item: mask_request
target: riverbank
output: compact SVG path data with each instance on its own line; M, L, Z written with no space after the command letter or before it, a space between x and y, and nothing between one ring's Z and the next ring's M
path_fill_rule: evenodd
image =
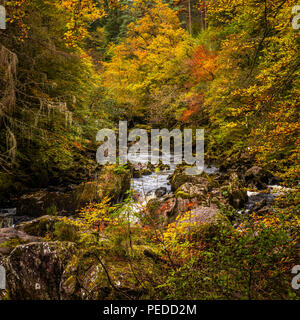
M111 166L104 168L97 182L84 183L70 191L84 199L77 205L81 212L43 211L42 199L48 199L49 195L32 199L39 205L39 211L32 207L34 213L23 221L14 208L2 213L2 228L0 232L0 262L6 266L8 277L8 289L1 294L4 299L150 299L160 296L178 298L200 298L213 296L232 299L249 297L249 289L254 297L276 297L279 293L286 296L294 294L287 285L289 278L289 265L296 262L299 243L296 215L297 209L297 190L269 185L275 178L257 166L250 167L242 174L209 166L201 176L187 176L184 172L185 166L148 166L136 165L129 168ZM280 286L267 296L261 291L273 277L269 274L265 276L260 268L264 263L280 277ZM224 290L212 288L215 281L221 281L223 272L230 278L229 285ZM246 285L249 274L248 265L254 262L254 271L250 273L254 279L250 289ZM186 288L183 292L177 288L176 280L185 282ZM107 196L113 196L113 201L102 203ZM276 248L282 245L286 246L279 253ZM125 201L125 192L133 189ZM224 265L217 270L220 258ZM69 199L70 193L59 195ZM49 270L56 270L54 279ZM195 293L195 282L200 291ZM186 278L191 271L194 276ZM40 290L34 289L38 282ZM216 278L210 277L216 271ZM37 218L37 210L42 215ZM18 278L17 274L22 274L22 279Z

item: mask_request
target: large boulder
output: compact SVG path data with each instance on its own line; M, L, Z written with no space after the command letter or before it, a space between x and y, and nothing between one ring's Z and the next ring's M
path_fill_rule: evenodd
M133 178L141 178L144 174L144 176L151 175L153 172L155 168L155 166L150 163L130 163L129 161L129 166L131 169L131 174Z
M59 217L47 216L43 216L33 220L21 223L15 227L18 230L20 230L32 236L45 237L49 239L62 241L66 241L75 242L78 238L79 235L77 227L66 223Z
M195 198L201 200L207 196L205 195L209 192L210 188L209 183L207 179L202 179L202 184L200 184L186 183L182 185L177 189L176 194L177 196L181 196L182 198L186 198L190 199Z
M167 192L167 188L165 187L162 187L158 188L156 191L155 189L155 193L156 197L161 198L159 197L163 197Z
M60 286L60 294L61 300L102 300L110 294L112 289L108 281L107 277L103 268L96 260L88 257L82 257L74 256L69 262L66 267L62 275Z
M142 223L146 224L150 223L151 224L165 225L175 220L178 213L177 207L178 199L173 196L167 195L162 198L156 198L150 199L147 203L144 214L141 219Z
M206 240L213 238L224 228L232 228L231 224L227 217L221 214L219 210L214 204L208 207L204 206L200 206L187 212L183 215L178 216L178 217L174 223L176 224L176 229L178 233L178 237L183 239L187 236Z
M248 200L247 191L243 183L239 177L237 173L232 173L229 180L227 185L226 185L221 188L223 193L225 193L229 203L232 206L236 209L240 209L243 208L247 201Z
M186 167L184 166L177 166L176 170L174 172L169 178L172 190L173 191L175 191L184 184L187 183L195 184L200 185L204 188L208 190L212 188L218 184L218 180L219 176L217 174L215 175L209 175L205 173L203 173L200 175L187 175L185 172Z
M18 215L25 215L33 217L37 217L48 214L53 215L60 214L64 215L71 214L89 202L99 201L105 197L109 197L114 204L122 200L126 191L130 189L130 171L122 167L108 166L103 168L99 176L95 180L83 183L75 187L70 191L50 191L46 189L23 195L18 202L17 207L17 211Z
M84 183L77 187L73 194L73 198L74 202L78 208L82 207L86 203L94 201L99 201L105 197L109 197L113 203L116 203L122 201L125 194L130 188L131 178L130 170L112 165L103 168L100 176L95 181Z
M116 263L114 258L112 261L109 255L103 257L103 251L101 255L93 249L92 249L82 251L71 259L65 269L61 279L60 288L60 298L63 300L102 300L135 299L139 299L143 293L143 291L132 275L132 270L128 266L128 262L120 260ZM138 246L134 246L135 251L139 250Z
M190 225L196 223L196 225L202 224L206 224L225 223L225 224L229 223L228 219L220 213L219 209L214 205L213 205L209 207L198 207L190 211L188 215L178 223L183 224L181 223Z
M43 189L36 192L26 194L22 196L19 200L17 204L17 215L24 215L33 217L37 217L48 214L55 215L59 212L63 214L69 213L76 209L75 203L74 203L72 195L72 191L50 191L46 189Z
M30 242L37 241L40 239L37 237L31 236L20 230L16 230L16 229L11 227L9 228L4 228L0 229L0 254L6 255L10 253L15 247L21 244L27 243Z
M75 252L74 244L67 242L34 242L27 244L18 246L3 260L3 264L6 270L7 282L7 291L10 298L16 300L60 300L60 285L62 274L67 263Z
M54 231L55 225L59 220L59 217L51 216L47 215L35 219L30 221L23 222L16 226L15 228L28 234L33 236L44 237L48 234L46 233L51 233Z

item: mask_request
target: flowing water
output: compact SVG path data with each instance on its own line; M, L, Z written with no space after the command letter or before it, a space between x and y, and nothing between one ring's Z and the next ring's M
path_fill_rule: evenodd
M174 155L170 155L170 162L168 170L154 171L151 175L145 176L138 178L132 178L131 182L131 186L135 191L135 193L141 202L147 201L152 198L156 197L155 191L162 188L165 188L166 193L169 194L171 193L171 187L168 178L171 174L173 174L176 168L175 160ZM214 174L219 170L215 167L209 167L205 166L204 171L208 174ZM141 159L146 160L148 157L147 153L146 155L141 155ZM178 160L179 161L181 160L181 156Z
M168 170L155 170L149 175L145 175L138 178L131 178L131 187L134 191L135 196L135 200L131 203L125 206L125 211L131 212L130 215L132 214L131 220L135 222L139 220L135 216L143 210L149 200L155 198L159 197L165 194L172 194L171 187L168 178L173 173L176 168L175 160L173 155L170 155L170 164ZM277 185L268 186L268 192L254 192L248 191L248 201L245 206L246 207L238 212L241 213L250 213L256 206L258 202L264 201L264 205L268 206L273 202L276 197L291 190ZM0 228L12 227L24 221L32 220L34 218L23 216L17 216L17 208L8 208L4 209L0 209ZM205 166L204 171L208 174L213 174L218 172L218 168L211 166L212 167ZM144 162L144 166L147 166L148 158L148 154L143 154L138 157ZM156 193L160 190L160 194Z
M253 210L257 205L257 203L263 203L263 206L267 206L271 205L274 201L276 197L286 194L288 192L294 190L289 188L283 187L279 185L268 185L268 191L258 192L247 191L248 199L244 209L240 210L239 209L239 213L245 213L247 214L252 212Z

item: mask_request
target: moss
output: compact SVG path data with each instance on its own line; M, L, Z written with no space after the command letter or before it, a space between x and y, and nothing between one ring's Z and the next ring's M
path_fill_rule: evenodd
M151 170L147 168L148 169L145 169L141 170L141 174L144 175L151 175L152 173L152 171Z
M200 224L197 224L197 225L193 227L193 239L194 241L198 241L201 239L205 239L205 241L215 238L219 237L220 233L223 232L224 229L228 229L233 230L233 229L232 225L227 217L219 213L217 213L214 218L213 221Z
M0 301L3 300L3 301L10 300L12 299L10 298L8 290L4 290L0 289Z
M35 236L45 237L47 233L52 233L54 232L55 224L58 220L58 218L51 216L45 216L32 221L23 225L20 225L21 229L26 233L30 235Z
M56 222L54 225L54 230L53 234L56 240L62 241L66 241L75 242L79 237L77 228L71 225L65 224L64 222L60 221L61 222Z
M56 251L61 260L64 264L68 263L73 254L76 253L76 246L73 242L65 241L56 241L54 242L48 242L51 244L56 244Z
M166 170L170 170L170 165L166 164L160 164L159 167L160 170L162 171Z
M132 173L132 177L135 178L141 178L142 176L142 175L141 171L133 169Z
M194 198L191 196L191 195L185 192L178 190L177 190L175 194L175 197L177 198L181 197L179 198L188 199Z
M102 171L100 176L95 181L84 183L77 187L74 196L74 200L79 208L81 206L89 202L99 201L105 197L111 198L112 202L118 202L122 197L130 188L130 178L131 180L130 170L125 167L122 167L115 165L104 167Z
M4 191L10 188L13 184L13 182L11 176L8 174L0 172L0 191Z
M189 181L189 177L184 174L180 172L178 173L174 173L174 174L171 180L171 184L172 190L175 190L179 188L180 186Z
M46 208L46 213L47 215L56 216L57 214L57 209L56 205L52 205L51 207Z
M4 248L8 248L12 249L18 246L26 243L27 242L19 238L12 238L6 241L1 244L0 243L0 247Z

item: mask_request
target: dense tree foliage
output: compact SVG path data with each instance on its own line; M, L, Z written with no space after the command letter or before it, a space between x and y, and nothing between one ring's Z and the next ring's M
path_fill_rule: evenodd
M261 164L289 179L294 180L299 172L296 159L299 152L299 124L298 120L299 88L299 33L291 27L292 8L295 1L228 1L210 1L205 6L208 28L192 38L181 28L177 13L161 2L154 2L153 6L139 19L129 25L126 39L112 48L113 55L112 60L105 65L106 74L105 85L120 109L125 111L125 116L129 119L136 117L141 121L149 121L153 124L165 127L176 126L186 122L194 126L205 125L208 133L207 141L210 152L220 158L248 148ZM142 7L137 0L133 6L133 10Z
M295 179L299 170L296 159L299 149L299 123L298 119L299 93L299 33L291 28L291 9L296 1L250 1L246 3L242 1L222 1L222 5L213 1L209 3L208 18L213 36L219 39L213 43L218 52L218 75L211 85L207 94L206 107L209 111L214 135L216 139L216 147L220 151L224 147L230 150L230 144L235 148L249 147L252 152L257 153L257 158L259 162L273 170L282 170L285 175Z
M83 38L90 23L94 18L94 3L90 9L88 1L82 2L83 10L76 22L80 27L73 32L72 19L68 17L76 15L76 1L70 1L72 6L68 5L67 1L32 1L13 2L13 6L8 9L9 22L7 30L1 32L1 52L0 56L1 64L1 90L1 119L1 171L0 186L5 189L11 185L18 189L20 180L23 185L30 184L46 185L52 180L60 183L61 173L77 166L79 168L79 161L86 161L80 154L84 149L83 145L88 146L88 140L94 139L94 132L96 128L96 119L101 119L101 111L94 108L97 101L97 91L99 87L100 78L90 56L85 50Z

